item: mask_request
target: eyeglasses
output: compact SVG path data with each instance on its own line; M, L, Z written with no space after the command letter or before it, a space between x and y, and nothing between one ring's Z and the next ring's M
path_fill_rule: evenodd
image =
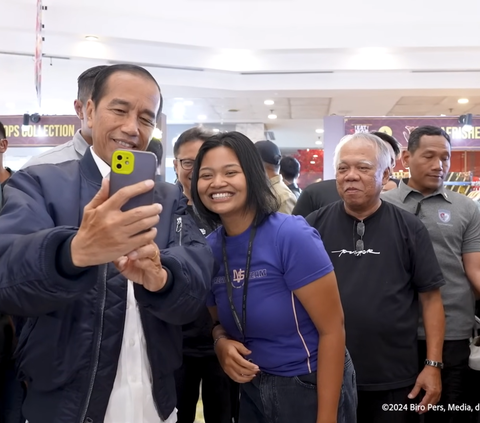
M359 251L363 251L365 248L364 244L363 237L365 233L365 224L362 222L358 222L357 225L357 234L360 238L360 239L356 241L356 250Z
M184 170L192 170L194 166L194 162L196 161L189 159L179 159L181 160L177 160L180 162L181 166Z

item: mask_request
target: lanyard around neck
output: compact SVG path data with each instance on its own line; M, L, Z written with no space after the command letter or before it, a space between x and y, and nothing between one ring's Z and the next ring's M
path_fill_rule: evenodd
M246 265L244 270L240 270L239 272L244 272L241 278L243 282L242 309L242 317L240 318L233 301L233 285L228 264L225 235L222 238L222 249L225 272L226 284L229 302L233 317L237 327L243 337L244 342L245 341L246 319L246 310L248 286L250 273L251 261L253 247L253 243L257 229L255 221L254 225L250 232L250 235L247 252Z

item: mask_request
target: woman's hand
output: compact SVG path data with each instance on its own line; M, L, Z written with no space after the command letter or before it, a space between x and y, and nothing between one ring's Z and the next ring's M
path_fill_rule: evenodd
M252 353L244 345L236 341L224 338L220 338L217 342L215 349L216 354L223 369L228 376L234 381L238 383L246 383L251 381L259 371L259 367L244 358Z

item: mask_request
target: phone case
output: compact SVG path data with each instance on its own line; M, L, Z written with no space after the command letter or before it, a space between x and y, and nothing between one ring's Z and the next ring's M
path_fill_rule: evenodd
M157 165L157 159L154 153L149 152L130 150L116 150L112 157L112 164L110 178L110 197L124 187L138 183L147 180L155 180ZM132 198L122 207L122 211L127 211L142 206L153 204L154 188L148 192Z

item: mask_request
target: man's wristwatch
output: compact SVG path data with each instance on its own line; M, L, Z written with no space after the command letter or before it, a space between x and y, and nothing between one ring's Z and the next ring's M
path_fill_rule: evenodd
M442 369L444 368L444 364L441 362L434 361L427 359L425 361L425 365L434 367Z

